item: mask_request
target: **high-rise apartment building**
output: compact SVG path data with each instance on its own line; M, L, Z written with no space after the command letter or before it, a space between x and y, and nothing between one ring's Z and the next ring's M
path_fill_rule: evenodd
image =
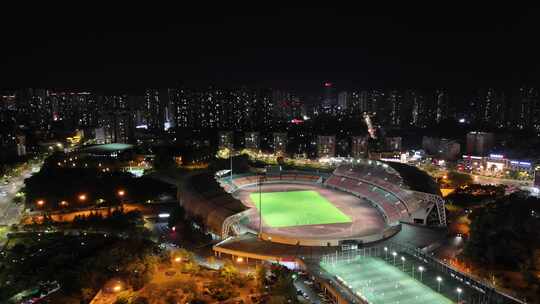
M324 136L320 135L318 136L317 137L317 155L319 158L324 157L333 157L335 156L336 146L336 140L335 136Z

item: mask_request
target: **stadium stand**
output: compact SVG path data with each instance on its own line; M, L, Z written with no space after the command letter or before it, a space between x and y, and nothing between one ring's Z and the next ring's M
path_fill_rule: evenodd
M331 176L325 181L325 185L334 188L347 192L366 199L376 206L383 212L388 224L393 225L401 221L418 224L427 224L435 220L430 219L432 211L435 210L437 214L436 225L445 225L444 202L436 192L432 191L425 193L410 189L429 189L415 186L411 187L401 176L400 173L391 166L385 163L370 160L368 161L363 161L350 165L342 165L336 168ZM402 171L406 169L409 183L414 170L402 166L398 168ZM425 182L425 176L421 176Z

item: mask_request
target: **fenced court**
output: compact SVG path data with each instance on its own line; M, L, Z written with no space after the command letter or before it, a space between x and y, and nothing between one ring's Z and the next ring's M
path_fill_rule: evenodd
M408 274L399 268L400 262L395 266L378 257L364 256L358 255L351 258L338 261L327 260L320 265L328 272L336 276L338 280L353 291L356 295L370 303L377 304L388 304L392 303L411 304L450 304L455 302L436 292L418 280L413 278Z
M453 269L419 250L401 244L390 242L386 242L378 246L349 249L322 256L318 264L325 273L323 276L334 280L345 291L367 303L381 304L396 303L434 303L508 304L525 303L517 298L501 293L490 286L476 280Z
M266 192L263 193L253 192L248 195L257 209L262 210L262 216L265 223L271 227L275 228L308 225L313 225L343 223L351 223L351 218L345 214L316 191L308 190L304 191ZM262 205L258 202L261 197Z

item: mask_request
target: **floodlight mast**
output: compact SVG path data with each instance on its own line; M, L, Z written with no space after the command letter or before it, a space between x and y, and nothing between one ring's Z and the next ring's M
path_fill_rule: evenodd
M262 186L264 179L263 175L259 175L258 179L259 193L259 236L262 240L263 237L262 232L263 234L262 215Z

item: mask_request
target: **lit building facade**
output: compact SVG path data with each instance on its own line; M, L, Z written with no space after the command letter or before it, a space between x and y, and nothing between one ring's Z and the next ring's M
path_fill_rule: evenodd
M334 157L335 155L336 145L336 141L335 136L324 136L320 135L318 136L317 137L317 155L319 158L326 157Z
M260 133L258 132L248 132L244 133L244 144L246 149L259 150L260 146Z
M492 148L494 144L495 139L493 133L485 132L480 132L474 131L468 133L466 137L466 154L471 155L485 156L489 153Z
M287 133L282 133L274 132L273 134L273 138L272 147L274 151L274 153L286 153L287 143Z

